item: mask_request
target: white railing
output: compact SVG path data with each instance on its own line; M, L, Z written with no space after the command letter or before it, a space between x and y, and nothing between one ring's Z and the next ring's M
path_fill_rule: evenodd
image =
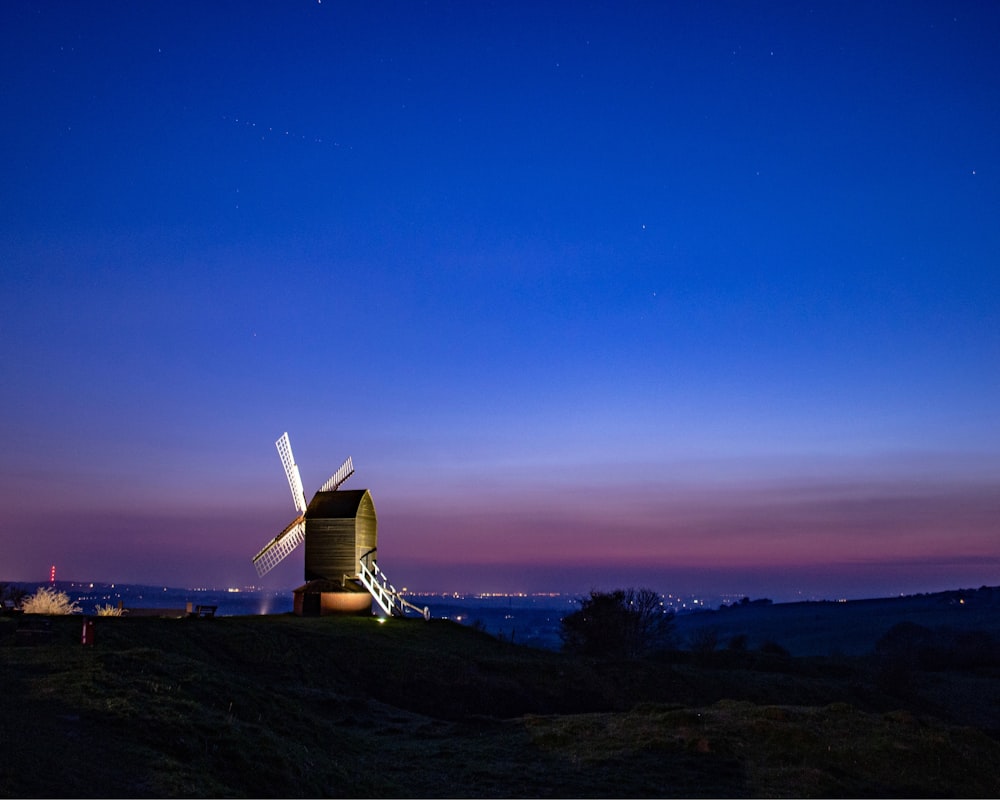
M426 620L430 620L430 610L426 606L422 609L406 600L389 581L373 559L367 564L370 553L360 559L359 564L359 577L362 583L385 613L391 617L394 613L404 617L407 610L411 610L423 616Z

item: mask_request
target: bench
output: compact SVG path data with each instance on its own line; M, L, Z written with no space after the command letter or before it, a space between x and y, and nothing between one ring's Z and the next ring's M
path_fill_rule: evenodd
M190 612L190 616L204 618L213 618L217 610L217 605L197 605L194 610Z
M16 607L15 602L11 599L6 599L0 600L0 613L7 615L14 615L24 613Z

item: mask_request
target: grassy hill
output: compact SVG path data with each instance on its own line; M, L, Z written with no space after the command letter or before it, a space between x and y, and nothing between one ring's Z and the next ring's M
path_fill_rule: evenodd
M752 649L673 653L633 662L593 660L518 646L446 621L302 618L282 615L207 619L97 618L95 645L80 645L81 618L0 618L0 672L3 724L0 728L0 795L7 797L240 796L555 797L682 796L996 796L1000 791L1000 670L989 664L931 669L876 657L799 658Z

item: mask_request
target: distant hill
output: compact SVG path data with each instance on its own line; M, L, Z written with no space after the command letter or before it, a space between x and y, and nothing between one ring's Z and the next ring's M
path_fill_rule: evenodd
M714 634L720 647L724 647L736 637L744 636L748 647L755 649L767 643L775 643L796 656L857 655L872 653L878 640L896 624L908 622L931 628L946 627L964 631L981 630L1000 635L1000 586L889 598L834 602L830 601L772 604L749 603L745 605L736 604L719 610L694 612L677 616L677 629L682 642L687 644Z

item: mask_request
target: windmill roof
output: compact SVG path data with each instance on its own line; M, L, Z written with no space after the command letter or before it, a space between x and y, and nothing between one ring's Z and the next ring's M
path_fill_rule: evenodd
M328 519L356 517L363 498L368 492L367 488L357 490L339 490L324 492L317 492L309 503L305 515Z

